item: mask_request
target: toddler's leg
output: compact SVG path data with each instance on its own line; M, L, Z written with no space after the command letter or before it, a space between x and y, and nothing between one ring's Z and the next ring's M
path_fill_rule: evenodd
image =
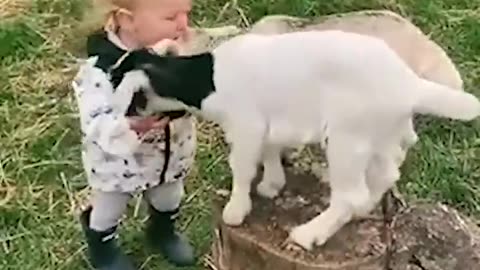
M166 183L162 185L157 186L145 191L145 197L149 204L157 210L161 212L176 211L179 207L184 194L184 188L183 181L179 180L171 183Z
M183 181L179 180L172 183L166 183L155 187L146 191L145 196L150 205L149 209L150 215L149 221L146 232L147 240L154 249L162 254L171 262L178 266L187 266L195 264L195 259L193 249L186 237L175 230L175 225L184 191Z
M93 191L91 202L93 208L91 213L90 222L90 228L97 231L102 231L107 230L114 227L118 225L120 219L124 213L127 207L128 202L132 196L130 194L126 193L109 192Z
M108 270L135 270L132 263L124 253L120 249L117 245L115 236L117 227L119 220L126 208L130 195L122 193L107 193L99 191L93 191L90 207L82 212L81 217L81 223L87 243L87 248L90 262L95 269Z

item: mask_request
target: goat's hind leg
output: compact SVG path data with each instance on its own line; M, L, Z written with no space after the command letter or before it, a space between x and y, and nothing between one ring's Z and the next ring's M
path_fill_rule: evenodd
M400 167L403 163L406 157L408 151L418 140L418 136L415 131L414 129L413 120L411 117L405 124L401 132L400 144L394 149L395 153L395 158L397 167Z
M262 181L258 184L257 189L257 193L262 196L268 198L272 198L276 197L284 186L286 182L285 175L282 164L281 159L281 152L282 148L280 146L272 145L265 145L263 153L263 161L264 169Z
M327 149L327 157L329 165L329 178L331 189L330 205L325 211L308 222L293 229L290 235L291 239L298 244L308 250L312 248L314 243L321 246L333 235L347 223L350 222L355 213L366 206L370 200L370 193L366 181L366 171L371 154L369 144L355 137L341 134L332 134Z
M400 178L400 171L397 165L397 152L386 151L384 152L374 154L369 164L367 171L367 182L370 192L370 200L364 209L361 209L355 214L357 218L365 218L370 217L371 219L370 213L380 201L385 193L394 186L396 181ZM398 148L394 148L395 151Z
M415 131L413 121L413 119L411 118L407 121L405 129L403 133L404 135L402 138L402 148L406 149L407 150L415 144L418 140L418 136Z
M371 194L371 200L368 207L365 208L363 212L356 213L356 217L361 219L366 218L373 218L370 213L388 190L394 186L396 181L400 178L400 169L405 159L408 151L418 140L418 136L414 130L413 119L409 118L403 125L400 131L400 137L398 143L394 142L389 146L372 155L367 171L367 181Z
M257 172L257 163L261 157L264 129L260 124L258 126L249 124L230 129L231 150L229 158L229 164L232 171L232 175L233 179L231 196L223 211L223 219L226 224L232 226L237 226L242 224L245 218L250 212L252 208L252 203L250 194L251 188L251 184Z

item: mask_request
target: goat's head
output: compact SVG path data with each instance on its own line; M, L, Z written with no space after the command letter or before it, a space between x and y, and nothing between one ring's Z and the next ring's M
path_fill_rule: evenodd
M166 106L171 110L184 109L193 107L199 109L201 102L207 96L214 90L213 77L213 56L209 53L190 56L176 56L171 54L160 56L145 49L141 49L130 52L111 72L113 78L123 75L126 71L139 70L143 71L148 78L152 87L151 95L147 95L148 103L157 108L152 109L164 110Z

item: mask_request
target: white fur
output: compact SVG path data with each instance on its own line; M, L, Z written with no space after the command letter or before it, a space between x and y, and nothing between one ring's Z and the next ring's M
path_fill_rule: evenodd
M271 198L277 196L285 183L285 176L280 163L280 152L284 147L324 141L327 137L328 180L331 186L330 205L324 212L292 230L291 239L308 250L315 244L321 245L355 216L365 215L371 211L387 189L393 186L400 176L399 168L409 147L417 141L412 121L413 113L425 113L462 120L472 120L480 114L480 104L477 98L470 94L421 79L381 40L368 36L338 31L312 31L273 35L259 35L249 34L238 36L222 44L213 51L215 62L214 82L217 90L203 101L201 111L203 116L220 124L231 144L229 162L233 176L232 194L223 212L223 220L230 225L240 225L251 210L250 185L256 173L256 162L262 162L265 167L265 176L256 189L261 195Z
M79 110L82 131L84 132L86 141L95 141L106 152L111 154L122 155L131 153L141 144L135 132L131 130L128 121L124 116L132 99L134 91L138 90L139 79L145 80L145 76L139 76L138 71L127 73L121 84L114 90L107 74L100 69L94 66L98 59L96 56L88 59L82 64L75 78L72 83ZM92 112L100 110L110 110L111 108L112 112L107 114L103 113L94 118L90 116Z

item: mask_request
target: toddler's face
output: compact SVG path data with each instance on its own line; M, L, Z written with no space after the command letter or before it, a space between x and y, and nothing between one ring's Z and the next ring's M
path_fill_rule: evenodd
M188 27L188 18L191 7L191 0L143 0L137 2L139 3L131 13L133 33L140 46L151 46L164 39L173 39L175 40L181 38L186 34Z

